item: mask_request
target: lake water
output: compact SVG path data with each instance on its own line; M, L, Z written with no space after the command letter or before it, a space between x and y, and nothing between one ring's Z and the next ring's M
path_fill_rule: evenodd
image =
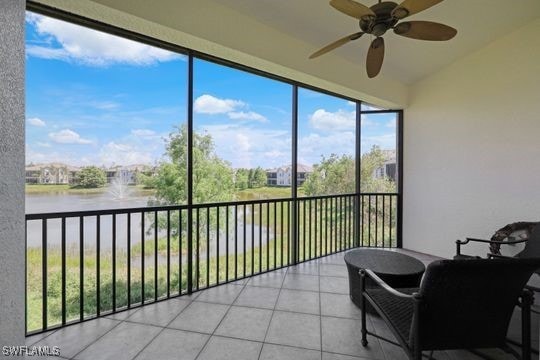
M112 188L105 192L94 194L74 193L62 192L58 193L26 194L26 214L39 213L62 212L92 210L105 210L127 208L146 207L152 195L147 191L132 189L122 197L115 196L117 190ZM251 249L252 241L256 248L260 244L264 244L274 236L272 231L267 232L266 226L261 228L256 224L244 224L242 207L239 207L236 215L232 209L229 218L238 220L237 233L238 243L237 247L239 253L244 252L244 225L246 235L246 245L245 250ZM104 251L112 248L112 233L113 223L112 216L100 216L100 246ZM97 236L96 216L84 218L83 231L84 246L90 249L95 248ZM42 247L42 229L41 221L27 221L27 247ZM66 238L67 246L78 249L80 228L79 218L66 218ZM127 236L128 230L127 215L117 215L116 222L116 249L127 249ZM47 242L49 246L59 246L61 242L61 221L55 219L47 221ZM219 234L220 240L219 249L217 249L217 230L210 231L210 251L214 254L224 254L227 247L224 221L222 221ZM131 244L135 245L141 241L141 214L131 214ZM145 219L145 239L153 239L152 219ZM233 254L235 246L234 225L230 223L229 244L229 252ZM158 237L166 237L166 231L159 230ZM251 218L248 207L246 213L247 219Z

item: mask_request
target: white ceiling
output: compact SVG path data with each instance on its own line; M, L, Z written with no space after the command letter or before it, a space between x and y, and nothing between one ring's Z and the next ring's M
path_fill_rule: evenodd
M429 9L410 17L411 20L426 20L439 22L455 27L459 34L449 42L437 42L419 41L401 37L389 32L385 35L386 45L386 57L381 74L407 84L411 84L435 72L459 58L480 48L497 38L522 26L540 16L540 0L447 0ZM314 51L332 41L358 31L358 21L331 8L326 0L211 0L250 17L263 24L294 37L310 45ZM364 37L324 56L337 56L356 63L364 63L370 40L370 37ZM368 6L375 4L376 0L358 0Z

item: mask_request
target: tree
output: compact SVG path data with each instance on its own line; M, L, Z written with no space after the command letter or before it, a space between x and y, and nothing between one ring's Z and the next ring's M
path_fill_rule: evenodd
M323 156L320 164L314 165L313 171L307 178L303 185L306 195L311 196L327 194L354 193L355 189L355 179L354 172L355 166L354 157L347 155L340 156L333 154L327 158Z
M106 174L104 170L94 166L88 166L90 167L85 167L80 170L76 175L75 182L78 187L85 188L97 188L105 186L107 182Z
M340 156L333 154L327 158L323 156L320 164L316 164L313 171L306 180L303 186L306 195L310 196L332 194L355 193L355 162L353 157L349 155L344 155ZM381 179L374 176L375 170L384 165L385 159L383 151L377 146L373 146L370 152L363 154L361 160L360 180L361 192L367 193L374 192L390 192L395 191L395 183L389 179Z
M244 190L248 188L249 186L249 170L244 168L240 168L235 170L235 188L238 190Z
M388 178L375 178L375 171L383 166L385 162L385 157L383 152L378 146L374 145L370 152L363 154L361 160L361 170L360 174L361 188L361 192L366 193L375 193L380 192L384 193L397 191L395 182Z
M233 170L230 164L216 155L214 151L214 144L211 136L193 133L193 199L195 203L228 201L232 200L234 191ZM166 154L168 160L161 163L158 168L156 174L153 178L152 183L156 190L156 199L159 204L184 204L187 200L187 136L187 125L182 125L178 130L171 133L167 141Z
M259 188L265 186L267 182L267 178L266 173L261 167L258 167L249 173L251 173L250 183L250 187L253 188Z

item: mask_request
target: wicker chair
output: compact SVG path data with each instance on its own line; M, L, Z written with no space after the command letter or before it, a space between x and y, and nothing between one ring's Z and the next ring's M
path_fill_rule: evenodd
M531 356L530 341L530 308L532 301L532 292L523 288L533 272L540 267L540 259L472 259L468 260L440 260L429 264L419 289L394 289L389 286L370 270L361 270L362 282L362 303L369 302L376 311L389 326L399 343L391 341L368 331L366 325L366 307L362 306L362 346L368 346L367 335L371 335L401 346L412 360L421 360L422 351L486 348L502 348L519 357L506 343L505 338L514 307L519 302L522 307L522 359L529 360ZM365 284L368 277L378 286L374 288L366 288Z

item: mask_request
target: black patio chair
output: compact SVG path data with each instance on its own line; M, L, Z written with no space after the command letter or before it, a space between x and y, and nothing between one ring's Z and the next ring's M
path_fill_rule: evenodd
M466 238L466 240L456 240L456 254L453 259L480 258L477 256L473 256L462 254L461 247L471 242L484 243L489 244L489 251L487 254L488 257L508 257L501 254L500 250L501 246L514 245L524 243L525 245L524 249L513 257L520 258L531 258L540 257L540 222L517 222L508 225L496 231L490 240L474 238ZM516 239L511 237L514 232L524 230L526 232L525 237ZM540 275L540 269L536 272Z
M469 243L470 242L478 242L490 244L490 252L486 253L488 258L518 258L522 259L529 258L540 258L540 223L529 223L521 222L516 224L524 224L522 228L528 228L528 234L526 238L522 239L502 241L503 239L501 235L497 241L493 238L497 237L497 233L500 233L503 228L497 231L491 240L487 240L472 238L468 238L464 241L458 240L456 242L456 254L453 259L461 259L480 258L467 255L461 254L461 246ZM515 244L524 243L525 245L522 251L513 256L513 257L502 255L499 250L501 245L515 245ZM540 293L540 288L532 285L527 285L524 287L536 293ZM538 275L540 275L540 267L534 272ZM533 309L535 313L540 314L540 311ZM514 224L510 224L504 228L508 227Z
M366 325L366 307L362 306L362 346L368 346L367 335L377 337L402 347L411 360L420 360L423 351L489 348L501 348L519 357L517 353L506 344L507 331L514 307L519 302L522 308L522 360L531 359L530 334L530 307L533 299L531 291L524 288L531 275L540 265L540 259L535 259L480 259L458 260L439 260L429 264L419 288L411 289L393 289L370 270L361 270L362 304L367 300L387 324L399 343L397 343L368 331ZM365 288L367 277L375 284L376 288Z

